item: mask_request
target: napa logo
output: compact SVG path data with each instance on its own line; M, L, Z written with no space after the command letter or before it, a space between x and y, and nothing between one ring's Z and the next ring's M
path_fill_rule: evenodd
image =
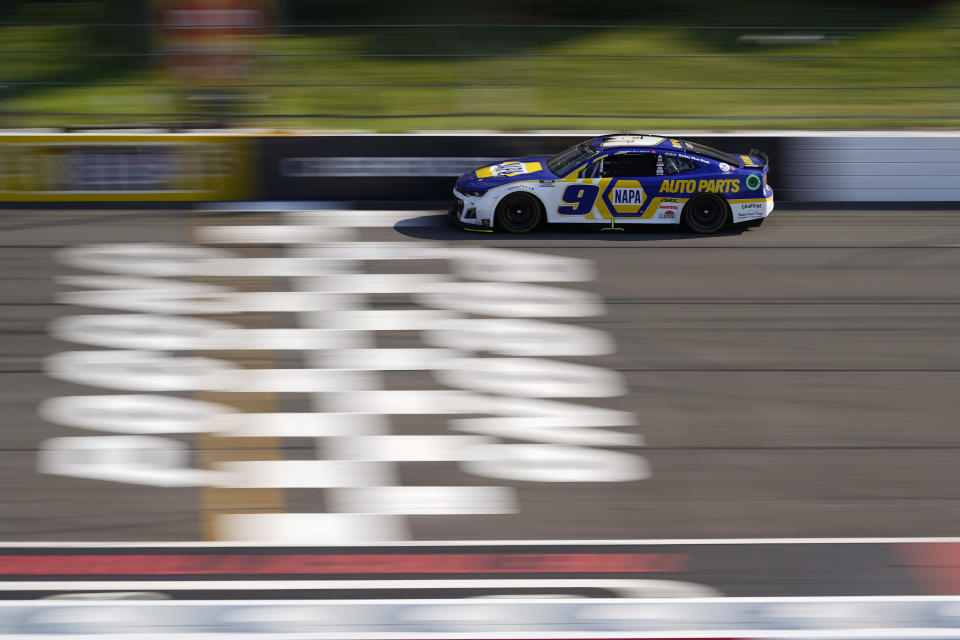
M618 188L613 191L611 200L614 205L640 204L643 202L644 196L643 190L639 188Z
M634 180L614 179L605 190L601 199L602 206L598 205L601 215L605 213L612 217L623 215L635 215L640 213L646 199L646 195L639 181Z

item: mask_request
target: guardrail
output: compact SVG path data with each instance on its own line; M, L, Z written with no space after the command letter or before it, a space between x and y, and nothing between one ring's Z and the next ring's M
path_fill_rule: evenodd
M217 638L477 638L960 638L960 596L928 598L896 597L828 598L585 600L519 600L343 601L158 602L130 601L102 602L52 601L0 603L0 635L11 639L52 635L62 637Z
M355 201L445 201L451 198L452 180L461 173L494 160L551 154L594 135L586 132L566 134L302 134L298 135L97 133L93 134L0 134L0 202L138 202L241 200ZM896 133L816 133L772 132L760 134L672 134L734 152L757 148L771 156L769 182L775 190L777 202L946 203L960 203L960 132Z

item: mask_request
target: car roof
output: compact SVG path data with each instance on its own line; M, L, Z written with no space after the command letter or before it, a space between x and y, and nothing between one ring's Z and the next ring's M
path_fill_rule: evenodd
M619 152L627 151L650 150L682 152L693 155L710 162L724 162L736 167L744 166L740 158L735 155L699 144L692 143L684 140L648 134L615 134L603 136L589 140L593 147L598 151Z
M590 141L597 150L606 150L611 149L626 150L642 148L665 148L680 151L686 150L683 141L650 134L616 134L598 137Z

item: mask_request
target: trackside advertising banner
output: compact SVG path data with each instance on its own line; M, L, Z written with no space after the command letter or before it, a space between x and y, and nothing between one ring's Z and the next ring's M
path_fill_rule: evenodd
M263 137L258 140L264 198L268 200L336 200L433 201L448 200L456 177L475 168L511 158L551 155L591 137L583 133L574 135L543 135L533 134L499 135L438 134L422 135L307 135ZM779 138L740 136L689 136L683 138L734 153L745 153L754 148L765 151L771 158L770 182L776 188L779 168L777 163Z
M256 189L253 139L245 136L153 134L131 135L48 134L44 135L0 135L0 201L13 202L163 202L253 199L259 195Z

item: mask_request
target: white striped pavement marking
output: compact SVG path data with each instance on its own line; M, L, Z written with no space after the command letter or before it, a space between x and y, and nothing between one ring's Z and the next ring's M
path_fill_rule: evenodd
M343 330L311 329L290 328L292 329L226 329L219 332L206 334L196 341L195 350L319 350L353 348L368 344L366 332Z
M323 324L323 328L336 329L353 329L363 331L388 331L421 330L430 328L441 323L462 317L459 313L429 309L369 310L365 309L336 311L318 312L316 316Z
M225 392L276 393L320 393L366 389L374 389L381 385L379 372L364 370L322 369L224 369L202 377L190 388Z
M352 436L381 435L389 432L389 418L370 414L322 413L234 413L221 415L212 415L202 420L202 426L205 430L216 432L225 437L294 437L317 438L336 436Z
M395 465L377 461L305 460L259 460L255 461L228 461L215 464L215 468L218 473L216 480L217 485L223 487L254 488L319 488L392 485L397 483Z
M37 468L42 473L95 480L162 487L192 487L208 485L212 478L209 471L190 468L190 452L186 444L173 439L144 435L113 435L51 438L41 442L37 460Z
M505 396L516 396L540 398L613 397L626 394L626 383L621 374L609 369L548 359L511 357L507 358L467 358L447 361L442 368L436 368L433 373L437 380L448 386Z
M401 461L456 461L482 459L477 456L483 452L481 445L491 445L495 440L482 436L442 435L375 435L369 436L336 437L323 440L321 445L328 457L340 460Z
M154 394L124 394L120 395L95 395L54 397L43 401L38 408L38 413L45 421L65 426L102 431L140 435L172 433L198 433L210 431L212 425L220 421L226 424L233 424L250 414L240 414L235 408L221 404L193 399ZM373 419L372 415L360 418Z
M515 495L511 488L492 486L388 486L384 487L358 487L330 489L326 495L332 510L340 512L409 515L460 515L483 514L509 514L518 512Z
M672 602L709 603L722 593L708 586L678 581L654 579L497 578L480 579L451 579L295 580L222 580L48 581L0 582L0 591L121 591L240 590L346 590L471 589L489 591L504 589L598 589L617 593L621 598L676 597ZM328 515L332 518L345 518L347 514L303 514L315 517L306 519L291 519L291 526L317 527L316 536L323 537L322 522L316 516ZM238 522L257 518L295 516L299 514L237 514L230 517ZM749 601L794 602L798 598L724 598L725 601ZM387 523L401 520L390 516L360 514L371 523ZM176 605L237 604L237 600L215 601L178 601ZM386 539L381 542L376 540L358 541L360 545L389 546L397 543ZM954 596L922 596L917 600L934 599L957 601ZM110 602L110 606L135 606L143 604L133 601ZM879 601L902 599L906 602L909 596L898 597L875 597ZM361 600L339 600L336 604L343 605L365 602ZM424 600L389 600L392 604L407 601L422 604ZM430 603L450 602L463 605L462 598L452 601L437 600ZM304 538L309 534L310 529L301 529L296 532ZM261 546L261 541L249 540L248 546ZM267 538L272 547L284 545ZM11 602L0 602L0 607L17 605ZM303 599L286 603L304 605ZM809 602L823 599L810 597ZM238 528L237 534L242 534L244 529ZM514 637L515 631L506 637ZM239 543L230 546L245 546Z
M352 309L356 309L364 298L358 294L334 292L293 291L295 292L237 292L221 296L223 304L233 312L311 312Z
M336 412L380 414L388 415L419 414L425 415L432 414L485 413L496 404L496 400L482 395L463 391L443 390L371 390L359 392L337 392L325 395L325 406L330 410Z
M346 227L366 228L404 226L409 227L429 227L446 225L445 212L439 211L386 210L370 211L342 210L320 210L316 211L291 211L283 214L284 220L294 225Z
M604 310L602 297L593 292L513 282L451 282L437 284L430 291L417 294L416 300L425 306L441 309L446 309L486 316L516 317L587 317L602 315Z
M401 516L380 514L309 513L273 513L269 514L225 514L218 517L217 524L220 538L225 540L256 541L268 542L272 545L281 542L315 545L334 544L345 544L349 540L369 543L402 540L410 537L405 518Z
M612 337L607 332L583 326L527 319L506 319L471 319L467 321L455 321L423 332L423 341L431 346L457 348L467 350L480 350L510 356L585 356L609 354L616 351Z
M484 435L494 437L557 444L593 447L643 447L646 441L640 434L591 427L591 422L598 422L597 426L625 426L613 424L614 421L584 419L576 415L566 416L508 416L498 417L448 420L449 430Z
M213 244L299 244L337 242L350 239L353 235L350 230L333 227L278 225L237 225L235 226L208 226L199 228L194 232L199 242Z
M318 362L327 367L337 369L365 369L385 371L412 370L429 370L442 366L443 362L460 357L464 354L458 350L438 348L405 348L337 349L333 348L318 355Z

